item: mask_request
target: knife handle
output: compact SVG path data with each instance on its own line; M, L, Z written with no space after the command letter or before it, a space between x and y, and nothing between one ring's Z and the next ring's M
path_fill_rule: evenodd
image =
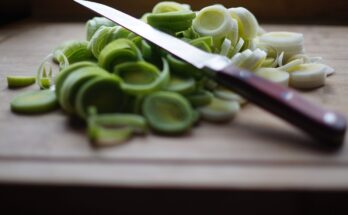
M342 115L338 113L324 109L306 100L296 92L280 85L271 82L257 76L250 72L236 68L231 65L215 73L215 78L217 82L226 87L231 89L253 103L285 120L300 129L304 131L324 145L330 147L337 148L343 144L346 131L346 118Z

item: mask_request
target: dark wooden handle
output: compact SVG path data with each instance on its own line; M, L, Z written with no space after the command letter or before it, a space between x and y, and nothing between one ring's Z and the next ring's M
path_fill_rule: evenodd
M344 116L338 113L320 108L320 107L307 101L294 91L287 88L271 82L257 76L250 72L238 69L233 66L229 66L224 69L216 73L216 80L221 84L231 89L247 99L251 102L272 113L282 118L288 122L308 133L311 136L319 141L319 142L331 147L339 147L343 143L346 131L346 120Z

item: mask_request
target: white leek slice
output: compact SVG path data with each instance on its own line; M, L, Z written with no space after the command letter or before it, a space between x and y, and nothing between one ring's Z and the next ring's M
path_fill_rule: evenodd
M302 59L296 59L282 66L277 68L278 69L283 71L287 71L287 72L292 70L294 68L304 63L304 60Z
M231 60L231 62L234 66L238 67L242 67L240 66L254 53L250 50L248 49L246 50L241 53L236 54Z
M262 64L266 58L267 54L267 53L259 49L257 49L254 51L247 49L241 53L236 55L231 59L231 63L236 66L239 67L253 71L259 68Z
M255 38L257 36L259 28L259 25L256 18L255 17L250 11L245 8L241 7L236 7L238 8L230 8L229 11L231 16L238 21L239 30L240 36L247 40L251 40Z
M266 79L275 83L280 84L284 86L288 86L289 84L289 77L290 77L289 73L280 70L275 68L260 68L254 73L258 76Z
M326 75L326 69L325 65L321 64L317 64L311 63L309 64L303 64L298 66L294 68L290 72L290 85L295 88L304 89L310 89L320 87L324 85L325 85Z
M203 119L214 122L223 122L228 121L234 117L239 111L240 110L240 106L238 102L234 101L228 101L217 98L213 98L212 102L207 106L202 107L198 109L198 110L201 115Z
M231 18L227 9L221 5L213 5L204 8L198 12L196 17L193 22L193 28L195 32L202 36L212 36L213 38L215 47L219 47L223 41L222 40L227 37L227 38L231 39L232 43L236 40L234 35L238 35L238 27L235 23Z
M292 61L296 59L303 59L304 63L318 63L322 62L323 58L321 57L311 57L305 54L299 54L295 55L288 59L288 62Z
M265 44L274 47L279 53L284 52L285 52L285 57L288 58L294 55L303 53L304 51L303 42L304 44L304 39L303 34L291 32L269 32L259 37L259 41L261 44Z
M220 86L218 88L213 91L214 95L218 98L229 101L235 101L239 103L241 105L245 104L247 101L242 97L238 94L224 87Z
M259 49L255 49L257 50L253 51L252 55L241 64L241 67L247 69L251 71L254 71L260 67L266 58L267 54L267 53Z
M284 52L281 52L281 53L277 59L277 63L279 67L283 66L284 56Z
M272 57L267 57L261 66L262 67L268 67L272 68L276 67L277 63L277 59L276 59Z
M245 42L243 38L239 38L239 41L238 42L235 46L231 52L231 53L227 56L231 58L241 51L241 49L242 49Z
M220 55L227 56L231 48L232 44L231 40L230 40L227 38L225 38L225 39L221 46Z
M255 39L256 47L266 52L267 54L267 56L261 67L270 67L274 68L277 67L278 63L278 60L280 56L278 52L274 47L264 44L259 43L259 42L258 38Z

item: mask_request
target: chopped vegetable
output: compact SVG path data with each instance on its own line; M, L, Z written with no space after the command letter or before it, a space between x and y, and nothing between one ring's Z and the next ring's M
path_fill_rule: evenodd
M112 72L115 66L120 64L123 63L131 61L137 61L142 59L141 53L139 49L137 47L131 40L127 39L117 39L109 44L102 50L98 59L99 65L105 69Z
M165 84L167 84L169 77L169 67L166 61L164 61L164 68L162 72L159 71L156 66L146 62L142 61L134 62L124 63L119 65L115 67L114 72L117 75L122 79L121 88L127 93L131 95L142 95L151 93L162 89Z
M238 102L234 101L230 101L224 100L217 98L213 98L212 102L209 105L198 109L203 118L209 121L216 122L223 122L231 120L239 111L240 110L240 106Z
M236 20L231 17L227 9L220 5L212 5L214 6L209 6L205 8L198 12L196 19L194 19L193 24L193 28L199 35L204 36L212 36L214 40L214 45L218 47L220 46L225 38L231 39L233 45L237 44L238 32L238 25Z
M239 95L220 85L210 78L210 74L198 69L165 51L126 29L102 17L95 17L86 23L86 41L66 41L56 47L41 63L37 72L36 80L41 89L51 89L32 92L16 97L11 103L11 109L15 112L30 114L46 112L54 109L59 105L68 115L76 115L87 122L89 139L99 146L107 146L122 143L128 140L135 134L146 134L147 126L157 133L173 135L186 133L201 120L221 122L232 120L247 101ZM322 63L320 57L313 57L306 55L304 47L304 34L289 32L267 32L259 26L257 19L248 9L241 7L227 9L222 5L210 5L198 11L192 11L189 5L165 0L155 5L152 11L143 15L141 20L186 42L206 52L226 56L234 66L249 70L261 77L282 85L303 89L309 89L324 86L326 78L334 72L333 68ZM26 86L35 83L35 77L8 76L8 87ZM60 72L55 73L50 62L52 58L58 63Z
M99 113L118 113L124 111L128 101L128 97L121 89L120 84L121 80L115 76L115 77L110 76L108 77L96 77L89 80L81 86L76 96L75 105L77 114L82 118L87 118L87 112L89 107L95 107Z
M36 77L34 76L7 76L8 87L10 88L14 88L23 87L29 86L35 83L36 81Z
M103 17L94 17L94 18L90 20L86 23L87 39L89 41L98 29L103 26L111 27L115 26L115 23Z
M282 71L278 69L274 68L262 68L256 71L256 75L276 83L280 84L284 86L288 86L289 84L289 78L290 76L288 72Z
M142 110L144 115L152 129L160 133L173 134L183 133L189 131L193 123L194 116L193 115L193 111L190 104L184 97L179 94L171 92L160 92L162 91L148 95L143 102Z
M303 64L293 68L290 72L290 85L293 87L303 89L310 89L320 87L324 85L325 83L326 77L325 66L321 64Z
M248 10L246 8L240 7L236 7L238 8L230 8L229 10L230 14L234 19L238 21L238 26L240 38L241 37L245 39L250 41L256 37L258 32L259 26L258 22L254 15Z
M141 116L133 114L93 114L88 117L88 136L95 144L99 146L114 145L122 143L127 140L131 138L133 134L143 134L147 132L147 124L145 118Z
M15 97L11 102L11 110L14 112L26 114L37 114L47 112L56 109L58 106L58 104L56 96L54 92L50 90L40 90L42 91L37 91L27 92L18 96Z

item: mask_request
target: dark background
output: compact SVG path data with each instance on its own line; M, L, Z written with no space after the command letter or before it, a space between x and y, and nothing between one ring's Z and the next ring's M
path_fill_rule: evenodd
M220 3L228 7L244 6L253 12L262 23L285 23L328 24L348 24L348 0L216 0L180 0L180 2L189 3L196 10L208 5L216 3ZM45 21L84 21L94 15L71 0L59 0L55 1L45 0L0 0L0 23L5 23L14 20L30 17ZM135 16L140 16L145 12L150 10L159 0L98 0L98 2L105 3L127 12Z

